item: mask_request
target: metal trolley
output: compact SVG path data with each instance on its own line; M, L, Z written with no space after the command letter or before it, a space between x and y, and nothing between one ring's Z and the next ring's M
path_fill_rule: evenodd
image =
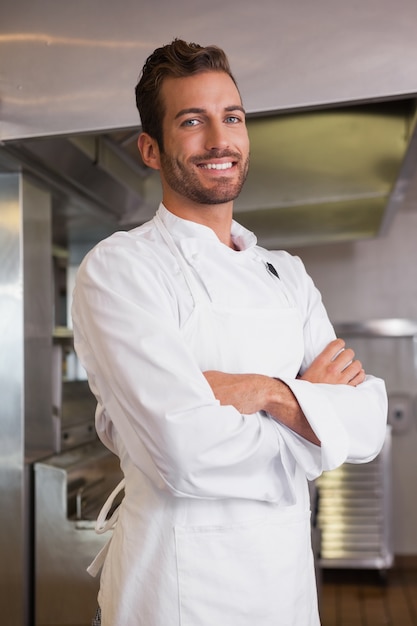
M377 458L366 464L352 464L346 463L334 470L325 473L316 481L318 493L318 510L317 523L321 533L321 542L319 562L322 568L351 568L378 569L383 575L393 562L393 555L391 537L391 429L388 425L384 446Z

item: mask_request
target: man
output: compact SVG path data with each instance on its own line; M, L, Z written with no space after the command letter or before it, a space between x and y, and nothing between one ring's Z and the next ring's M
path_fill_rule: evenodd
M103 567L99 597L103 626L313 626L319 624L310 538L310 508L307 481L345 461L366 462L375 457L383 444L387 405L383 381L368 376L341 339L336 339L320 297L299 260L283 252L270 252L257 246L255 236L232 220L233 201L239 193L248 171L249 145L242 102L223 50L176 41L155 51L146 61L136 92L142 127L138 144L145 165L160 171L163 200L153 220L129 232L115 233L88 254L79 271L74 296L73 313L75 345L98 403L96 423L100 439L119 456L125 477L125 493ZM95 572L104 560L102 554L92 568Z

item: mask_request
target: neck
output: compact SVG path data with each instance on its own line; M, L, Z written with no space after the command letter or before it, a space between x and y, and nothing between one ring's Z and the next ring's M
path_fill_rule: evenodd
M191 205L187 202L175 203L163 199L163 203L167 210L180 218L206 226L212 229L220 241L228 247L235 248L231 238L231 226L233 215L233 202L217 205Z

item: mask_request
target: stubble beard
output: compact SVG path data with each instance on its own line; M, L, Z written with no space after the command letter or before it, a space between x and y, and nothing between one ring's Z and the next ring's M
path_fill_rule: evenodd
M227 203L236 199L240 193L247 176L249 165L249 155L244 162L237 153L226 152L195 157L190 162L195 163L209 162L213 158L230 158L238 163L237 164L239 174L237 178L232 180L227 176L216 178L210 187L204 187L200 181L197 173L173 157L163 152L160 154L161 164L161 170L167 183L172 190L197 204L212 205Z

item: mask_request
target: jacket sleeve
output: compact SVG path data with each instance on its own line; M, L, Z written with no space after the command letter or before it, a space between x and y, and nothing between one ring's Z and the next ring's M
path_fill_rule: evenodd
M278 425L279 430L293 455L303 467L309 478L315 478L324 470L333 469L344 462L364 463L374 459L381 449L386 435L387 407L387 398L384 380L368 375L366 380L355 388L347 385L314 384L298 379L283 379L293 392L311 426L321 442L321 448L313 446L285 427ZM320 294L307 274L299 258L286 256L285 269L281 274L289 279L287 287L291 290L304 319L304 333L305 355L300 373L303 373L314 359L335 336L334 331L321 300Z
M177 496L197 498L242 498L289 504L295 502L290 477L286 477L287 465L280 457L280 436L272 419L262 414L242 415L231 406L220 406L179 331L177 300L169 277L159 268L155 254L141 253L139 264L137 251L131 243L124 241L119 245L115 242L101 244L88 254L78 271L72 307L75 349L88 374L90 386L98 401L96 420L97 431L103 443L122 457L125 453L159 487Z

